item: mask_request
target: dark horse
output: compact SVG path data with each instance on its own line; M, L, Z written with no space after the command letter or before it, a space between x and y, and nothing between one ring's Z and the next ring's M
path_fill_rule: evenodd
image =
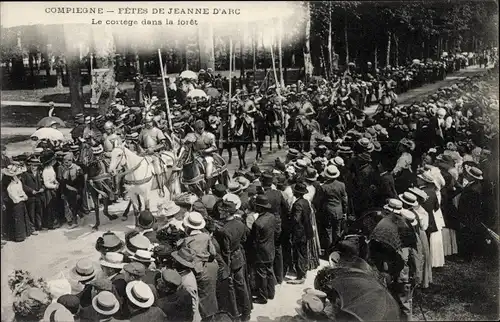
M109 204L116 199L113 188L113 179L107 172L108 166L104 160L94 155L89 144L84 143L78 158L78 163L81 165L85 175L86 188L94 204L94 208L96 219L95 225L91 228L94 230L98 230L100 223L99 209L101 199L104 207L103 214L110 220L114 220L118 218L118 216L109 214L108 209Z
M232 143L235 148L237 149L239 161L239 170L248 168L245 159L247 150L249 145L253 140L253 134L252 123L247 121L245 117L238 117L235 121L235 125L233 131L234 131Z
M306 145L305 139L309 130L301 120L296 116L290 118L288 126L286 130L286 137L288 146L297 150L302 151Z
M222 156L224 150L227 150L228 154L228 164L231 164L232 160L232 151L233 145L231 141L229 140L230 136L230 130L229 121L222 120L217 129L213 131L214 135L215 135L218 149L218 153Z
M272 146L273 137L276 136L276 140L279 150L281 149L280 136L284 134L283 128L284 126L284 117L281 111L274 108L268 108L266 111L266 121L268 129L269 139L270 148L268 149L272 152L273 151Z
M178 161L178 166L182 167L181 185L188 191L192 192L201 197L203 195L209 192L210 188L216 183L218 182L227 186L229 179L229 175L226 163L221 156L216 153L211 154L214 159L212 177L206 181L205 174L205 160L195 154L191 143L187 142L180 153Z

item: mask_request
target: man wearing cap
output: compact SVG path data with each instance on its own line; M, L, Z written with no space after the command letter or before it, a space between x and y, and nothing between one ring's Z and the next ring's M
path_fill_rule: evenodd
M193 321L192 298L188 291L182 287L182 277L176 270L170 269L163 269L157 278L155 285L155 305L161 309L165 313L167 321Z
M281 228L276 221L276 215L271 213L272 207L268 199L265 195L258 195L255 200L255 209L257 213L257 217L252 226L250 237L253 244L253 248L255 252L254 259L256 267L255 268L256 273L255 280L257 293L255 302L261 304L266 304L268 300L274 299L275 293L275 280L273 266L276 252L275 247L275 238L281 234Z
M163 179L162 168L160 164L160 160L156 153L166 148L166 143L167 139L163 132L159 128L155 126L154 117L151 113L147 113L144 119L145 124L144 128L140 132L138 140L141 147L145 149L145 152L152 157L152 161L155 173L155 177L158 183L160 196L164 198L164 183Z
M307 187L304 183L300 182L293 187L293 192L296 199L292 206L290 214L291 227L293 227L291 235L291 239L293 255L293 261L297 274L296 280L287 281L291 284L303 284L305 281L307 270L307 241L313 238L314 233L312 229L311 218L312 215L309 201L304 198L304 195L308 193Z
M36 235L38 231L42 230L42 221L43 203L44 197L43 193L44 189L40 168L41 162L37 157L33 156L27 159L28 170L20 175L21 182L23 183L23 189L26 193L28 197L26 204L31 230L33 230L32 234Z
M251 312L250 294L245 275L245 268L246 262L245 255L243 251L243 245L246 241L248 229L243 222L234 216L237 210L237 205L231 200L223 200L219 207L219 211L220 219L224 221L222 228L218 229L214 235L220 246L222 259L230 270L230 277L228 285L229 292L234 292L234 297L227 298L236 302L229 307L237 307L239 314L243 317L249 317Z

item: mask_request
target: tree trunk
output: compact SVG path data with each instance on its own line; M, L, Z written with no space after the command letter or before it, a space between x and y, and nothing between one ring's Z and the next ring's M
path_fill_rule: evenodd
M333 74L334 65L333 58L333 51L332 30L332 13L331 2L329 2L329 19L328 40L328 68L329 74L328 72L328 77L331 78Z
M305 20L306 18L305 29L305 44L303 49L304 57L305 78L305 82L308 83L310 80L313 74L313 67L311 58L310 45L310 41L311 19L310 4L308 1L306 4Z
M395 66L398 67L399 67L399 40L397 35L395 34L394 33L395 50Z
M95 45L94 47L96 51L95 54L97 65L100 69L108 69L103 84L103 91L98 103L98 112L102 115L106 114L109 106L114 100L115 90L116 85L115 82L115 44L113 34L111 29L99 27L93 29L93 33Z
M256 28L254 24L254 26L252 36L252 60L253 78L254 82L255 80L257 69L257 64L256 57L257 47L256 32Z
M386 66L390 66L391 62L390 61L391 43L392 35L391 31L388 31L387 36L387 41L386 58Z
M71 103L72 115L74 116L79 113L82 113L84 108L83 91L80 69L80 61L78 57L70 56L68 58L69 80L69 84Z
M243 32L240 36L240 44L239 48L240 56L240 77L242 80L245 76L245 70L244 53L244 49Z
M377 69L378 67L378 46L375 47L374 56L374 68Z
M208 22L198 28L198 41L200 60L200 67L205 70L209 68L215 71L215 62L214 43L213 28L212 23Z
M346 68L348 68L349 60L349 45L348 41L347 20L347 16L345 17L344 34L345 48L346 58L345 60Z

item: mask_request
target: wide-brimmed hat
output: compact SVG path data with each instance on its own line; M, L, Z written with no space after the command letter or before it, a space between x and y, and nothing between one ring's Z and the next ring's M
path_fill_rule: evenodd
M410 206L414 206L418 205L417 197L412 193L410 192L404 192L403 194L399 194L398 196L401 201L406 204Z
M288 150L287 157L294 158L299 156L300 152L297 150L292 148Z
M152 213L148 210L145 210L140 212L138 218L137 216L136 226L143 229L148 229L152 228L156 221L156 220Z
M136 261L143 263L150 263L154 262L154 257L153 259L152 254L150 251L138 249L134 254L135 255L130 256L130 259Z
M219 220L220 219L224 219L233 215L237 210L236 204L234 202L227 200L223 200L221 204L220 204L218 208L220 216Z
M181 207L174 202L170 200L159 205L159 209L158 214L159 216L170 217L171 217L177 214L181 209Z
M124 243L114 232L108 231L96 240L96 250L102 253L113 252L117 252L124 248Z
M254 205L257 207L261 207L267 209L271 209L271 204L269 203L269 199L264 195L257 195L256 199L255 197Z
M172 269L163 269L161 273L161 277L163 281L169 284L173 285L177 287L181 285L182 283L182 278L181 276L176 270Z
M183 222L184 226L191 228L191 229L200 230L204 228L206 224L206 222L202 215L198 212L188 212L187 214L186 212Z
M295 192L301 194L307 194L308 192L307 187L304 183L300 182L296 184L295 184L293 188L293 192Z
M229 201L235 204L236 205L236 209L239 209L241 206L241 200L239 196L235 194L231 193L228 193L224 195L222 199L224 201Z
M87 259L80 259L73 268L70 273L71 274L73 279L79 281L88 281L93 279L96 275L96 271L92 261L91 261Z
M240 183L235 181L232 181L228 183L228 192L231 193L235 194L239 193L242 189L242 187Z
M402 209L400 213L402 216L410 222L412 226L416 226L418 223L417 216L413 211L406 209Z
M425 171L417 176L417 177L425 182L430 183L434 183L434 179L430 171Z
M387 201L389 202L384 206L384 210L385 209L396 212L400 211L403 207L402 201L401 201L397 199L391 198Z
M315 181L317 180L319 175L318 174L316 169L308 167L307 170L306 170L304 179L308 181Z
M297 161L293 163L293 165L296 169L301 170L306 169L307 167L307 162L303 159L298 159Z
M42 321L47 322L72 322L74 321L74 317L72 313L65 307L61 304L56 302L55 303L51 303L46 309Z
M423 199L424 200L426 200L428 197L427 193L421 189L415 187L411 187L407 189L415 195Z
M250 186L250 180L242 176L239 176L235 178L235 181L239 183L240 187L240 191L245 190Z
M122 269L125 264L124 261L124 255L120 253L116 252L107 252L100 261L100 265L106 267L114 268L118 269Z
M149 250L151 247L151 243L149 239L143 235L141 234L137 234L129 239L126 243L126 249L125 247L126 252L130 255L134 255L137 250Z
M195 264L194 266L195 255L194 251L189 248L185 247L183 247L177 251L172 252L171 255L176 261L186 267L190 268L194 268Z
M465 167L465 170L468 175L477 180L483 180L483 173L479 168L472 166L470 167Z
M114 315L120 308L119 302L114 294L108 291L100 291L92 300L92 306L96 312L103 315L108 316Z
M126 287L126 291L127 297L131 303L138 307L143 308L148 308L152 306L155 300L154 294L151 289L147 284L142 281L130 281Z
M338 147L338 153L341 154L353 154L353 151L351 147L347 146L342 146L342 145Z
M372 152L374 149L373 143L368 138L364 137L357 141L358 145L362 148L364 152Z
M125 139L128 140L138 140L139 136L139 133L135 132L134 133L126 134L126 135Z
M19 175L25 172L26 170L26 168L25 167L18 164L11 164L7 166L8 167L1 170L2 174L7 176L11 176L11 177Z
M326 178L331 179L335 179L339 177L340 176L340 172L337 167L338 166L332 165L330 165L326 167L323 173L323 176Z

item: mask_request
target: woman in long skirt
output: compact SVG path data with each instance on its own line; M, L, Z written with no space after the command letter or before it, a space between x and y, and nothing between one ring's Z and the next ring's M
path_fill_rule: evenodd
M10 229L10 237L13 241L20 242L24 241L31 234L29 224L28 226L29 220L25 202L29 199L23 189L23 185L18 176L27 170L18 165L11 165L7 168L2 170L2 174L7 177L11 177L7 187L7 193L10 199L10 204L11 206L8 212L10 221L9 227Z
M316 193L316 187L311 183L315 181L318 177L317 172L309 168L305 175L305 183L307 187L308 193L304 195L304 199L308 200L309 204L311 208L311 222L313 234L313 237L307 241L308 270L313 270L317 268L320 264L319 258L321 249L319 240L319 236L314 207L313 208L312 201Z
M43 217L42 221L45 228L54 229L55 225L58 202L57 196L58 194L59 184L57 180L55 171L53 167L56 162L56 157L54 152L49 150L45 150L42 154L40 158L43 168L42 172L42 176L45 192L45 204Z
M416 188L410 188L409 191L416 195L418 203L413 209L417 216L419 223L419 235L421 243L422 249L422 258L423 270L421 284L421 288L428 288L430 283L432 283L432 265L431 261L429 241L427 236L426 231L429 225L429 215L425 209L419 204L423 203L428 196L423 190Z

